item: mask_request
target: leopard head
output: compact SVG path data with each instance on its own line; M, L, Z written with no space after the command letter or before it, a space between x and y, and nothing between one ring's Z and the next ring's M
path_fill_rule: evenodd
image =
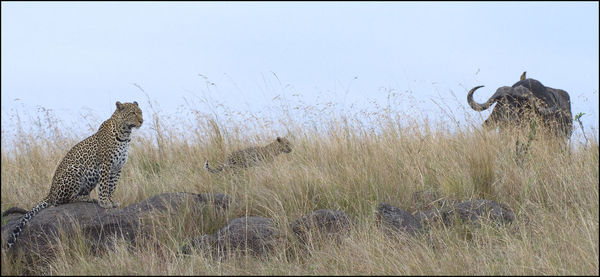
M136 128L140 128L143 122L143 118L141 109L139 107L137 102L129 103L122 103L118 101L116 103L116 110L113 115L117 120L123 128L126 128L130 130L134 127Z
M278 148L282 151L280 152L289 153L292 151L292 144L285 138L277 137L276 141L278 144Z

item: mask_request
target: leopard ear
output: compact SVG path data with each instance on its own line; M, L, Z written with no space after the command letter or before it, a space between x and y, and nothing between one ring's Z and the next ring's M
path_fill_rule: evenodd
M139 106L137 102L135 101L132 103L135 104L137 106Z
M119 101L117 101L116 104L117 109L119 110L123 109L123 104Z

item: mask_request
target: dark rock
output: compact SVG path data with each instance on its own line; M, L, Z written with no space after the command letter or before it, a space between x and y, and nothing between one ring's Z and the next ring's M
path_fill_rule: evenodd
M3 222L9 222L15 220L17 220L24 216L28 211L18 207L11 207L3 212L1 215Z
M110 244L113 238L123 238L130 242L135 242L138 237L152 234L152 230L156 224L151 219L160 213L175 214L184 206L202 210L206 204L212 203L221 208L226 208L231 201L228 196L221 194L196 194L180 192L178 193L166 193L154 196L146 200L132 204L124 208L103 209L97 203L85 202L78 202L65 204L47 208L39 212L25 227L10 252L17 253L23 253L27 256L34 255L44 258L53 257L54 248L59 237L59 233L63 233L65 238L74 237L80 232L84 235L85 240L94 249L103 249ZM2 227L2 247L5 247L8 236L19 222L21 216L12 216Z
M276 228L272 219L256 216L239 218L231 220L214 234L210 235L206 235L193 239L187 244L180 248L180 253L184 254L188 254L192 253L193 249L199 250L201 249L206 252L211 254L213 258L219 258L230 255L238 251L260 256L264 256L272 252L277 246L282 244L282 233Z
M33 258L28 256L50 258L54 256L55 248L61 233L67 238L76 236L79 229L93 248L101 248L107 245L110 237L123 237L128 240L132 240L139 224L132 214L122 214L120 209L111 209L107 210L94 203L77 202L47 208L41 211L26 224L19 237L8 253L24 253L29 261ZM10 217L8 222L2 226L2 248L6 247L7 238L23 216Z
M27 210L17 207L12 207L4 211L1 215L3 217L14 214L20 214L21 216L28 212Z
M230 197L224 194L216 193L218 194L197 194L182 192L175 193L165 193L154 196L148 199L128 206L122 209L124 213L135 213L142 214L151 213L155 211L164 211L171 210L175 213L182 203L191 203L195 205L209 203L213 205L218 209L224 210L227 209L231 202Z
M274 224L273 220L268 218L253 216L254 217L237 218L229 221L227 225L216 232L214 237L218 248L222 251L227 251L237 249L247 249L256 254L263 255L268 253L274 249L281 237L281 234Z
M385 203L378 204L377 210L375 216L375 220L386 233L391 234L400 234L405 233L411 235L416 234L422 227L420 222L411 214L399 208L390 205Z
M291 224L292 231L302 243L307 244L311 238L316 238L320 239L329 238L339 239L344 235L348 235L352 224L349 215L342 211L334 210L321 209L306 215L298 219Z
M482 220L498 223L509 223L515 220L514 213L506 206L491 200L479 199L456 202L451 205L439 209L434 207L425 211L420 211L415 214L416 218L423 224L430 224L436 222L440 222L447 226L448 226L458 221L471 223L479 226Z

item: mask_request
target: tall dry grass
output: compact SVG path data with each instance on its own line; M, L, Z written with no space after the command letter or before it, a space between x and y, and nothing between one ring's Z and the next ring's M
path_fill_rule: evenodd
M121 241L115 250L95 257L79 237L61 241L63 246L54 261L42 268L25 268L21 264L9 262L3 253L1 275L20 274L25 270L51 275L100 274L170 275L227 274L402 274L479 274L550 274L598 274L599 165L598 140L594 130L586 135L590 140L583 144L574 139L566 146L537 134L526 151L517 156L516 144L528 142L529 132L496 133L480 130L478 120L459 126L437 123L381 107L370 113L352 113L321 116L318 107L305 106L304 114L312 123L301 122L282 104L283 116L275 120L254 114L238 114L244 121L227 121L226 117L202 112L190 105L183 107L191 120L185 121L157 112L149 99L144 111L145 124L139 132L134 132L129 159L123 170L114 198L125 206L163 192L225 193L233 197L235 205L223 217L207 212L202 222L191 222L185 214L178 218L163 218L157 228L163 228L152 241L131 248ZM273 218L279 227L289 235L289 223L316 209L339 209L349 213L356 224L349 237L338 244L328 244L310 247L310 255L302 252L299 243L290 235L280 248L267 258L244 256L223 261L210 260L201 255L178 257L175 252L188 238L216 231L229 219L246 215ZM514 210L517 221L506 226L435 228L423 235L398 240L390 239L376 227L373 215L378 203L385 202L414 212L411 193L432 188L448 199L488 198L506 204ZM54 170L66 152L84 136L75 136L66 126L39 125L52 130L41 136L31 132L22 132L13 144L3 142L1 154L2 210L16 205L28 209L47 194ZM251 168L239 173L210 174L202 168L205 158L215 164L223 160L227 153L244 147L271 142L277 136L285 136L295 145L291 153L278 156L274 162Z

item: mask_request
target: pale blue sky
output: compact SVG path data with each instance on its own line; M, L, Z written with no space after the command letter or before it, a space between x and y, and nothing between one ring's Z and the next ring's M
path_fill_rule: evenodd
M328 98L349 109L352 103L361 104L372 100L384 103L389 91L410 91L413 96L424 100L416 108L432 112L431 117L445 116L432 108L431 98L457 96L448 106L459 113L466 104L467 90L478 85L486 85L474 97L483 103L498 87L515 84L523 70L549 87L565 89L571 96L573 114L584 111L583 123L589 127L598 127L598 41L598 2L502 2L496 3L448 2L278 2L105 2L2 2L1 59L2 119L3 134L8 134L6 115L15 109L34 112L38 106L52 109L60 119L81 118L82 111L91 111L101 117L108 117L114 109L115 101L130 102L136 100L149 115L146 97L132 83L139 83L165 114L174 113L184 99L203 95L236 109L254 111L271 104L278 94L290 100L296 93L309 102ZM479 119L480 113L469 109L467 113ZM199 74L216 84L210 87Z

